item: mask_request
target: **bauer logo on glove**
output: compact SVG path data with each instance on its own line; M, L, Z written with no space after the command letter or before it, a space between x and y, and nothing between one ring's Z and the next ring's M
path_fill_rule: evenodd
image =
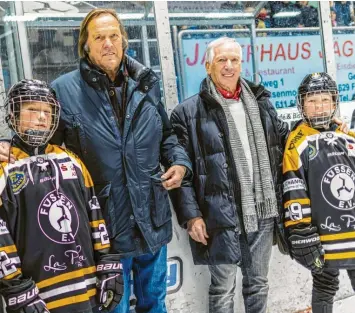
M101 259L97 265L97 276L98 280L97 284L98 294L98 301L101 306L99 310L105 309L108 311L112 311L120 302L123 295L124 290L124 286L122 265L119 261L119 258L115 255L104 255Z

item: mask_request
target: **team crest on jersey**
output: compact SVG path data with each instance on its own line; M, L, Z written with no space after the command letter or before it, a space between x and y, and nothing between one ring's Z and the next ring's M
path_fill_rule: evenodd
M63 194L53 190L44 197L38 209L38 222L42 231L46 237L55 242L61 244L69 244L74 242L79 226L79 220L77 211L73 203Z
M321 187L322 194L324 198L330 205L336 209L343 210L352 210L355 206L354 196L355 188L355 174L349 166L341 164L337 164L328 169L322 178Z
M22 171L14 171L10 173L9 172L9 176L13 193L16 194L20 193L27 185L28 184L28 180L25 173Z
M308 145L309 153L309 160L312 160L317 156L318 152L318 151L314 145L310 144Z

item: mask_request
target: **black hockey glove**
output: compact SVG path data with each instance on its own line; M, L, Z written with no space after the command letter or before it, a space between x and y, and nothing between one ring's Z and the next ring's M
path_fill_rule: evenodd
M309 226L302 229L291 229L289 239L291 246L291 254L296 261L308 269L312 271L312 273L318 274L322 272L324 265L324 251L321 244L319 235L317 232L317 227L313 226Z
M35 283L32 279L24 279L26 280L21 280L19 284L2 289L0 292L3 296L6 304L6 313L49 313L45 303L39 296L39 291Z
M102 256L100 260L97 265L97 275L98 281L97 285L98 291L98 300L101 305L100 310L105 309L111 311L119 304L123 295L124 289L124 285L122 265L119 260L119 256L110 254Z

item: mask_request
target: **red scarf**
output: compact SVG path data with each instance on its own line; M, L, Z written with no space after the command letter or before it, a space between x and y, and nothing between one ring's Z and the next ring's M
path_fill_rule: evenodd
M237 87L234 93L232 93L228 91L223 89L217 88L218 90L225 99L234 99L238 101L239 101L240 97L241 90L241 86L239 82L237 86Z

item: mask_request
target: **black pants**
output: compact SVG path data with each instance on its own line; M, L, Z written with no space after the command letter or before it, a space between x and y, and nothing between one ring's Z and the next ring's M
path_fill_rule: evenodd
M312 274L313 278L312 303L312 313L333 313L333 307L334 297L339 288L339 278L338 280L339 273L339 269L329 269L325 268L321 274ZM348 270L348 275L350 279L352 287L355 292L355 270Z

